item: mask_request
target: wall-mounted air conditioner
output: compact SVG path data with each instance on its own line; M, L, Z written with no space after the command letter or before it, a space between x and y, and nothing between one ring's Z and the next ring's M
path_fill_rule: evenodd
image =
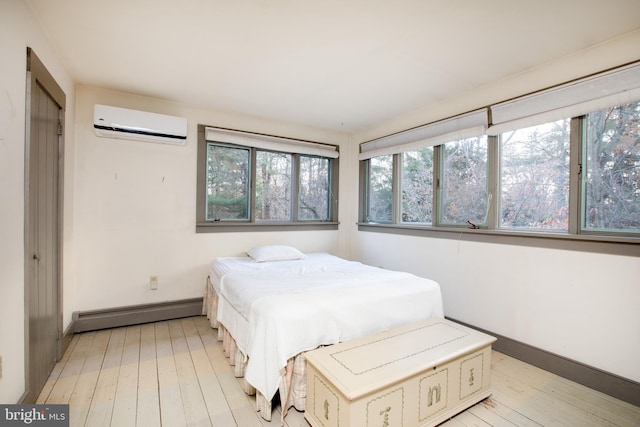
M187 130L187 119L178 117L108 106L96 104L94 110L94 129L97 135L101 137L130 139L181 145L186 144Z

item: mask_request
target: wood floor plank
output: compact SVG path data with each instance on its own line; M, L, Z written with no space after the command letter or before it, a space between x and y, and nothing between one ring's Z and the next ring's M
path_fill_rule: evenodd
M70 406L69 411L70 423L74 426L81 426L86 425L86 421L93 398L95 392L96 386L111 334L111 330L102 330L97 332L90 348L76 384L68 402Z
M92 344L95 337L95 333L87 333L78 336L76 344L74 348L69 350L71 353L51 391L48 396L45 403L62 403L67 404L69 401L81 372Z
M528 418L537 420L543 425L559 425L602 426L611 427L617 425L610 421L600 419L589 413L581 411L561 400L556 398L552 391L545 392L531 386L525 378L519 378L496 370L492 376L492 388L497 395L496 400L505 402L505 404L513 408L517 407L522 414ZM527 406L522 406L525 401Z
M140 345L138 367L138 382L136 416L136 426L142 426L157 427L161 426L161 416L159 390L157 357L155 324L145 324L140 326Z
M207 333L212 327L207 323L197 322L196 327L198 330L208 358L216 374L216 376L225 396L226 403L233 416L237 426L261 426L263 420L256 411L255 396L249 396L243 391L241 383L243 380L234 376L232 367L229 364L224 354L222 343L217 340L217 330L213 330L213 334Z
M232 370L227 361L222 350L222 343L216 339L217 334L212 335L208 335L204 330L211 327L200 323L196 325L199 332L206 351L213 368L216 373Z
M285 425L288 427L308 427L309 423L304 419L304 412L298 411L294 408L290 408L285 419Z
M242 380L235 377L232 368L221 371L216 371L216 375L225 395L227 403L238 426L257 427L261 426L260 417L256 410L256 406L249 400L240 383ZM216 359L220 361L220 357L225 358L221 348L215 354Z
M257 427L261 427L260 415L256 411L256 407L251 405L237 378L236 379L231 370L217 373L219 381L224 392L231 411L238 426Z
M125 334L125 329L121 328L117 328L112 330L103 361L95 387L94 395L89 410L87 417L86 425L98 427L107 427L111 425L111 419L117 384L121 363Z
M519 412L514 408L508 406L500 401L499 395L495 393L490 397L468 409L472 413L483 419L488 421L492 425L511 425L521 427L541 427L543 425L527 417Z
M562 423L562 417L558 418L555 411L549 411L552 402L545 396L533 393L527 385L519 382L511 378L503 377L493 372L492 381L493 399L497 402L496 405L500 405L515 409L524 417L534 420L543 426L554 425L558 425Z
M462 417L455 417L451 418L441 424L438 424L438 427L466 427L469 425L463 421Z
M467 411L464 411L454 416L452 419L451 419L463 426L468 427L490 427L493 425L478 417L472 413Z
M178 426L183 426L187 424L183 406L180 386L171 341L168 324L167 322L158 322L155 327L156 333L156 344L158 371L158 380L162 425L167 427Z
M621 401L605 394L597 392L579 384L510 357L496 354L494 358L500 362L495 365L495 372L511 372L517 369L520 377L537 390L543 393L552 394L554 398L570 407L574 407L578 410L587 413L594 419L609 420L618 426L631 421L635 415L633 405ZM603 425L608 425L605 421Z
M211 335L213 338L213 330L207 324L205 318L189 318L181 320L186 339L203 396L212 425L217 426L234 425L235 421L227 403L224 393L208 357L199 331L196 323L201 322L205 322L201 330L206 336Z
M169 329L179 383L181 392L182 402L188 426L206 427L211 425L203 395L185 336L180 319L168 322Z
M74 336L71 341L67 349L60 359L55 365L51 373L39 395L35 403L38 404L45 404L66 365L69 360L78 341L79 336Z
M248 396L242 389L242 379L236 378L224 355L221 343L217 341L217 331L211 328L205 317L190 318L111 330L78 334L61 360L57 364L39 398L42 403L70 403L71 426L93 427L103 425L153 427L166 426L177 427L200 424L227 427L272 427L280 424L281 409L279 404L274 404L271 423L262 419L255 409L255 396ZM492 352L491 397L442 423L441 427L512 427L569 426L592 427L614 426L621 427L640 427L640 408L623 402L497 352ZM310 427L303 414L292 408L284 421L284 427Z
M206 343L204 343L208 358L216 373L217 378L224 393L229 407L238 426L257 427L261 426L260 418L255 409L250 403L238 380L235 376L224 355L221 344L212 336L201 334ZM199 329L204 326L198 325Z
M112 421L112 425L126 427L136 425L136 418L138 387L140 346L141 340L140 332L142 328L139 325L126 328L124 344L120 369L117 381L117 388L113 406Z

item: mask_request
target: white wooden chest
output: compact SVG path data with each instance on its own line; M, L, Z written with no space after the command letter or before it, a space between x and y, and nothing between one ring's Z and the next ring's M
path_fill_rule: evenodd
M448 419L490 395L491 345L496 338L444 319L430 319L389 330L384 332L307 352L307 396L305 417L313 427L359 427L364 426L393 427L434 426Z

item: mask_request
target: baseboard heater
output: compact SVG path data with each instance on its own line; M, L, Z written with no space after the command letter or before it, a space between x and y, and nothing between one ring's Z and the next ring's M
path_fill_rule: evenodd
M72 316L73 328L74 333L140 324L173 319L196 316L202 314L203 297L196 298L148 304L119 307L88 311L74 312Z

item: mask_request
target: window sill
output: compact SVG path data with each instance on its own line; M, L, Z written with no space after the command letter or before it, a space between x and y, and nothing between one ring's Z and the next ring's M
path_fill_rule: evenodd
M591 234L572 235L558 232L537 232L514 230L500 230L474 229L463 227L438 227L401 224L358 223L358 231L383 233L435 238L441 238L486 243L504 244L599 253L640 257L640 238L623 236L607 236Z
M319 221L297 222L251 222L222 221L218 222L196 223L196 233L234 232L278 231L299 231L322 230L338 230L338 222Z

